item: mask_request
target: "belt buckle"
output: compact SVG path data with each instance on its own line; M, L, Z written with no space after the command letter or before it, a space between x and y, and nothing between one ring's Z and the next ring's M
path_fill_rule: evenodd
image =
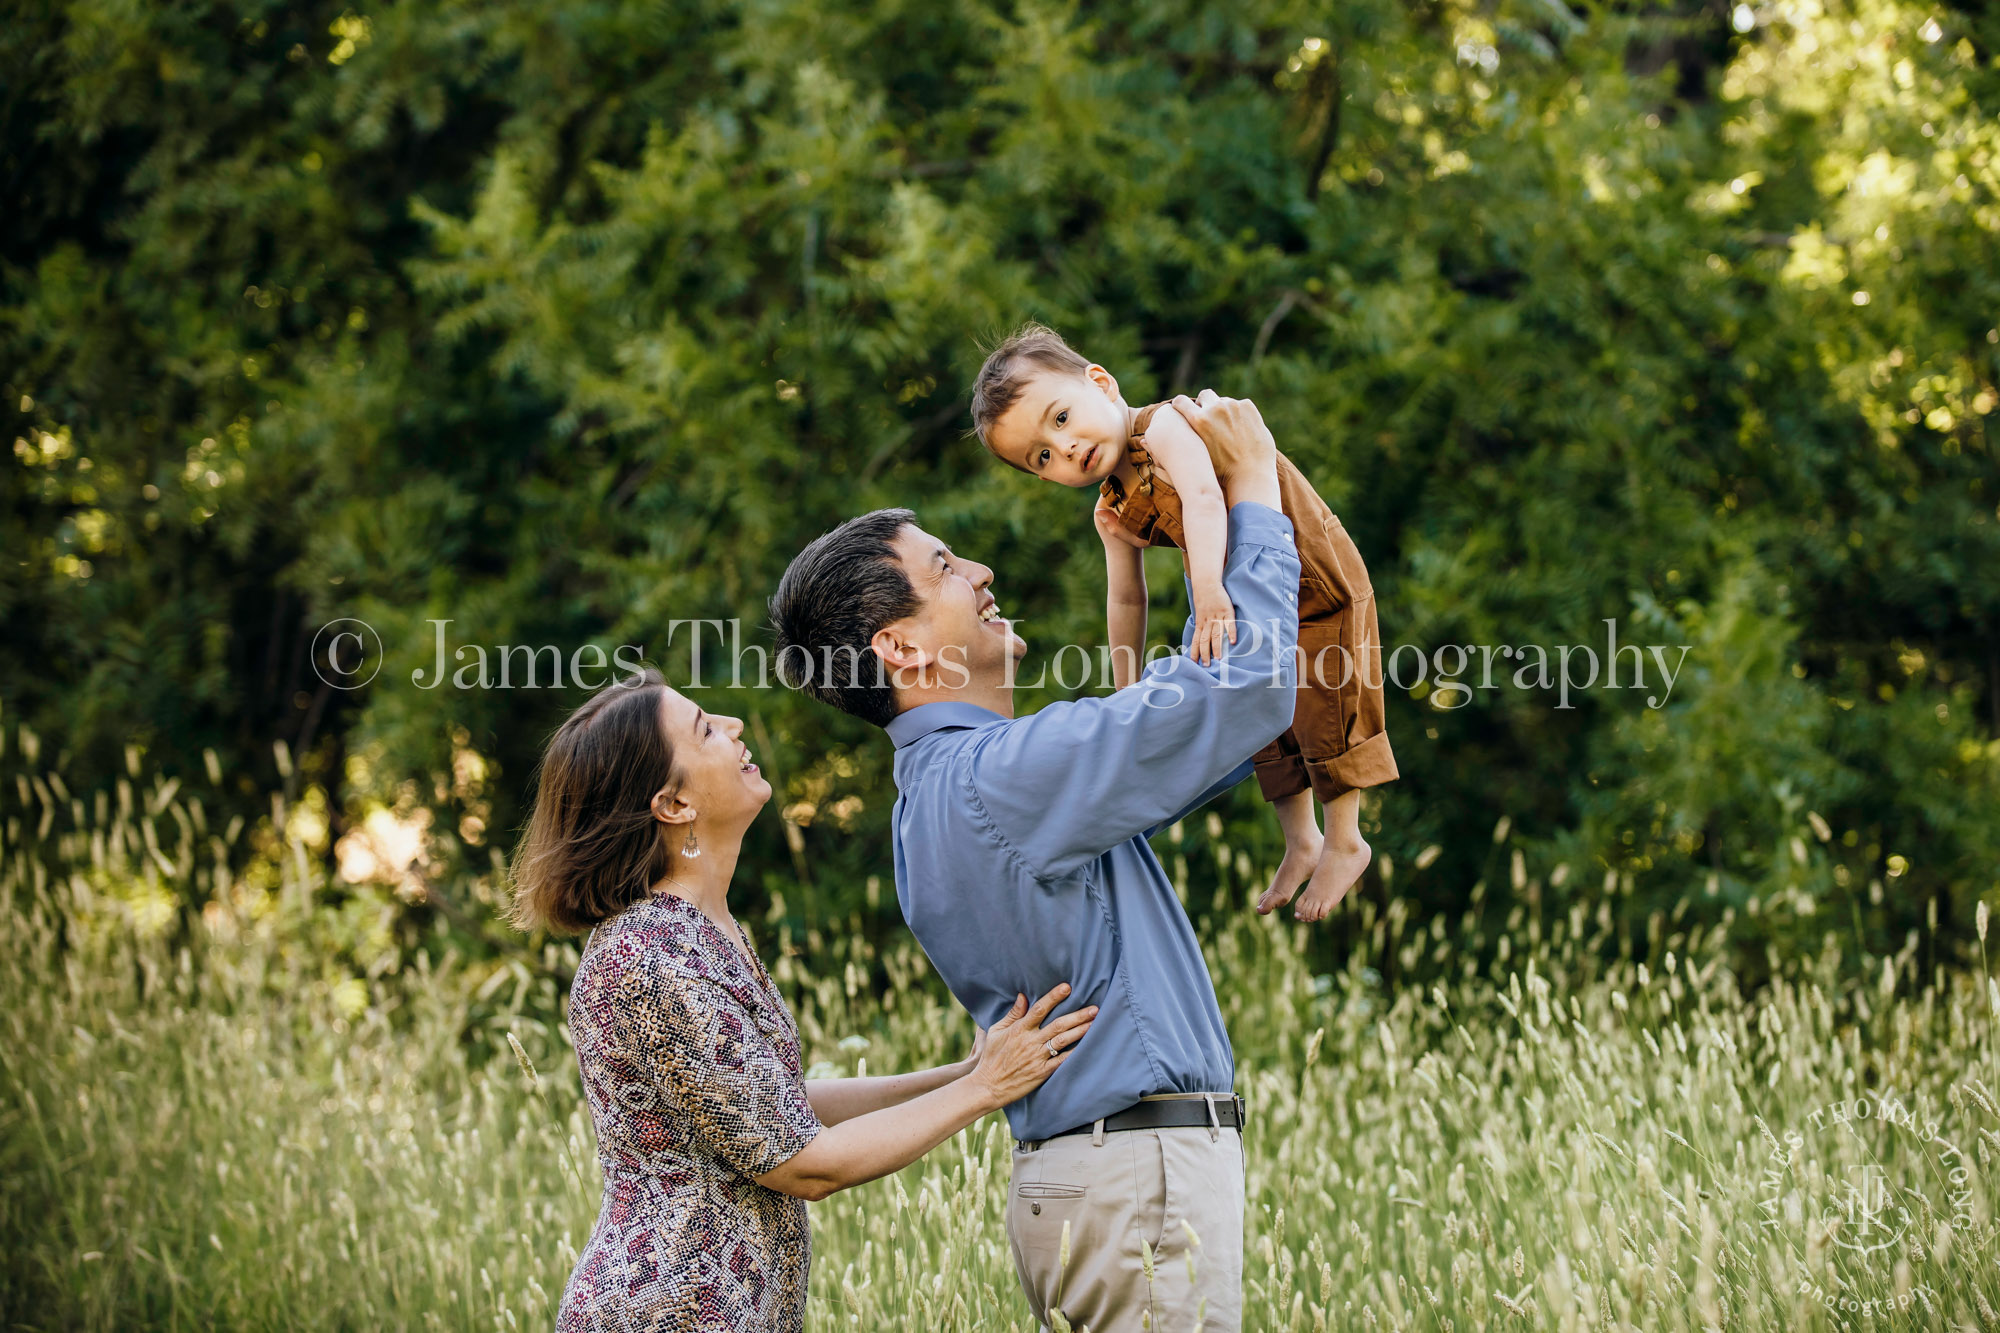
M1232 1100L1237 1114L1237 1127L1240 1131L1247 1125L1247 1104L1245 1098L1239 1094L1232 1094Z

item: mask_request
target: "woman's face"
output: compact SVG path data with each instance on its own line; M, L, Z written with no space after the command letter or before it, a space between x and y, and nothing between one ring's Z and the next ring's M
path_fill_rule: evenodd
M772 789L753 762L748 748L739 740L743 725L740 719L707 713L687 697L669 688L663 691L662 722L684 781L678 797L695 811L697 820L711 826L746 826L771 795Z

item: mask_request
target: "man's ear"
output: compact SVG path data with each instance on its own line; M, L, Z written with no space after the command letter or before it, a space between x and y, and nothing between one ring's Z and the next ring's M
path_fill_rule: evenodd
M1086 368L1085 375L1088 380L1095 385L1111 400L1115 402L1123 401L1116 378L1103 366L1092 364Z
M933 663L933 656L918 645L911 633L911 626L907 620L892 623L880 629L871 637L870 646L880 659L890 675L892 685L912 683L917 675Z

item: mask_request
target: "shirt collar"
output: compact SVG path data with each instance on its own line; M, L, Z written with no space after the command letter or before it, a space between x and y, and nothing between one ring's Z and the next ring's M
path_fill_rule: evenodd
M985 707L964 702L946 701L922 705L903 711L887 725L886 732L897 749L904 748L937 731L950 728L978 728L995 721L1005 721L1001 714Z

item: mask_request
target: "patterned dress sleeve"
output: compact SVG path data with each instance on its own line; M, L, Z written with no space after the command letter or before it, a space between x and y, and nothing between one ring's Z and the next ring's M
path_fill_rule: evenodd
M790 1040L789 1027L760 1016L722 985L685 972L654 954L632 960L621 973L611 1005L611 1020L618 1046L640 1075L652 1080L690 1147L704 1148L747 1178L775 1169L810 1143L823 1128L811 1108L794 1059L787 1062L779 1043Z

